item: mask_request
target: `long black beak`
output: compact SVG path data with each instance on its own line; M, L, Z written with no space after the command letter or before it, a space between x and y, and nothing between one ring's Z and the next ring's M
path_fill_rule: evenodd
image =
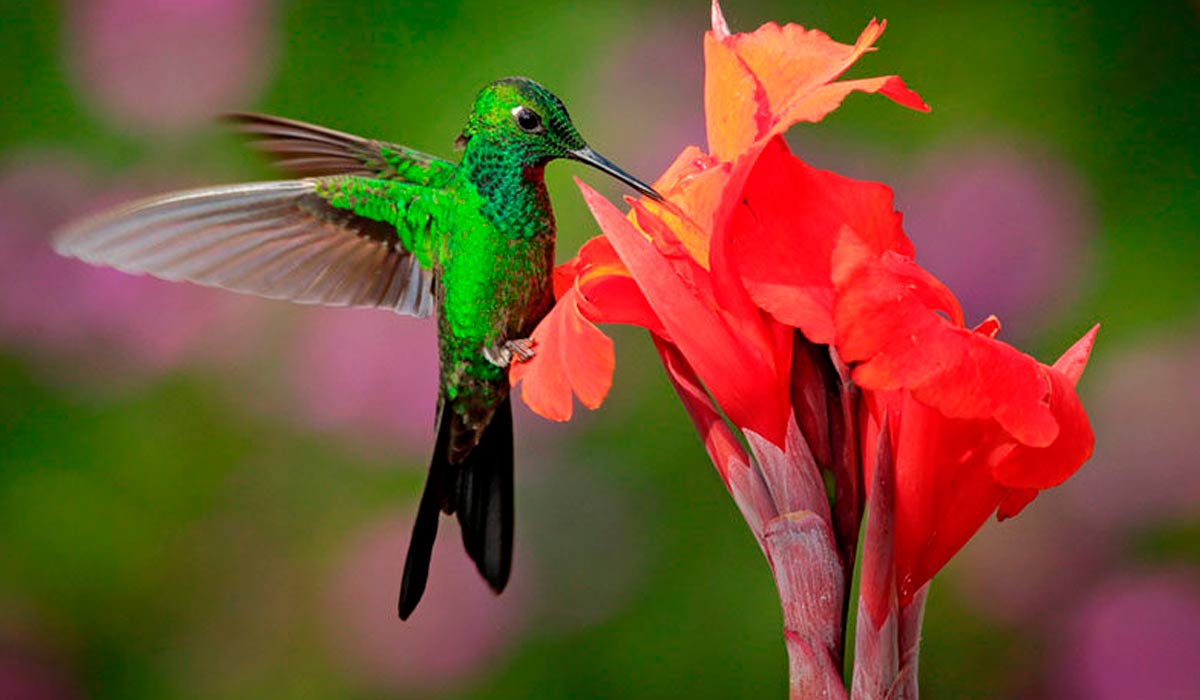
M620 168L599 154L589 147L585 146L584 148L569 152L571 158L590 165L624 183L639 192L657 201L665 201L663 197L652 188Z

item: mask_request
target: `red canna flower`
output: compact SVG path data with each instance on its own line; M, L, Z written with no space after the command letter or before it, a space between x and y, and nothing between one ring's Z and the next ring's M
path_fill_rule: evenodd
M538 355L512 368L511 380L533 410L556 421L570 418L574 396L591 409L601 403L612 381L613 345L594 323L636 324L650 331L673 385L772 567L782 600L794 697L846 697L840 674L846 596L864 510L870 509L863 559L854 697L880 697L901 687L915 698L917 641L926 584L991 515L1014 516L1042 490L1063 482L1090 456L1094 435L1073 387L1087 363L1095 328L1050 367L996 339L1000 324L992 317L971 330L953 293L917 264L888 187L813 168L792 154L780 135L793 123L823 119L852 91L879 93L906 107L927 112L927 105L896 76L837 80L880 37L885 25L872 20L854 45L839 44L819 31L770 23L749 34L731 34L714 1L712 31L705 36L707 153L694 146L684 150L655 186L669 203L627 199L632 209L626 215L580 182L580 189L605 236L591 240L556 275L557 306L534 333ZM833 473L835 488L832 511L820 471Z
M871 22L853 46L837 43L820 31L768 23L752 34L731 34L714 1L713 30L705 36L706 86L705 104L711 155L691 146L683 151L654 186L674 205L667 209L647 200L634 204L631 230L615 223L620 213L580 182L589 205L608 236L587 242L575 259L560 267L555 281L560 303L533 335L541 351L533 361L513 366L512 384L523 383L522 397L534 411L553 420L570 419L572 392L589 409L600 405L610 385L613 366L611 344L592 325L599 322L619 322L642 326L683 349L724 408L739 425L751 426L780 445L784 437L787 343L775 337L788 334L753 305L723 250L709 250L714 233L736 212L740 192L761 151L794 122L818 121L852 91L879 92L913 109L929 109L897 76L845 81L835 80L881 36L886 23ZM776 394L781 397L759 411L763 397ZM643 254L635 263L625 256ZM739 386L744 379L758 386Z
M896 578L902 607L959 550L993 512L1002 518L1014 516L1042 490L1063 483L1091 454L1094 436L1074 388L1086 364L1098 328L1091 330L1050 367L995 339L1001 327L993 316L972 330L964 327L958 302L944 286L910 260L891 253L862 265L847 261L856 254L840 249L835 255L837 349L853 367L852 380L868 393L869 414L865 440L871 440L886 417L896 461Z

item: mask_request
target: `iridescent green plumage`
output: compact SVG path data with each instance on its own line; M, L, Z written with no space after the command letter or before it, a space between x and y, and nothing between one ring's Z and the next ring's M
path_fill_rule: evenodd
M438 309L440 374L437 442L408 553L400 602L401 618L410 615L423 593L440 512L458 514L466 550L493 589L502 590L509 576L512 546L512 422L506 366L535 352L528 337L551 307L555 225L544 181L544 165L559 157L588 163L655 198L659 195L591 150L576 131L562 103L542 86L525 78L506 78L481 90L460 141L465 153L458 165L413 150L277 117L243 114L229 119L301 179L210 188L156 197L78 223L57 237L57 250L96 264L305 303L381 307L420 317Z

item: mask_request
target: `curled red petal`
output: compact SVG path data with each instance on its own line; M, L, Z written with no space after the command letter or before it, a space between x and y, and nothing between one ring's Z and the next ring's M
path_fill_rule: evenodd
M598 235L584 244L575 258L556 269L556 288L561 284L566 286L557 294L560 298L570 289L576 289L575 302L585 318L595 323L620 323L640 326L665 338L669 337L628 270L620 260L606 237Z
M1045 489L1058 485L1074 474L1091 455L1094 447L1094 435L1087 416L1075 391L1073 382L1067 375L1050 367L1046 372L1051 384L1049 407L1059 428L1056 440L1044 447L1018 445L993 467L993 476L1000 483L1013 488Z
M878 90L878 94L885 96L901 105L917 111L926 112L931 111L929 105L925 103L918 93L909 88L899 76L888 76L883 79L883 83ZM871 93L873 90L862 89Z
M670 336L645 298L635 280L627 276L610 275L591 279L581 283L577 300L580 310L585 317L599 323L617 323L639 326L665 339L670 340Z
M1001 326L998 318L993 315L991 315L973 329L974 332L989 338L995 338L999 333Z
M1029 488L1024 489L1012 489L1005 495L998 508L997 513L997 519L1001 521L1014 517L1018 514L1035 499L1040 490Z
M865 389L909 388L917 399L953 418L992 418L1021 443L1037 448L1052 444L1060 429L1050 405L1052 387L1049 368L1011 346L960 326L958 306L943 285L909 259L887 254L876 264L862 265L839 284L835 316L839 352L846 361L857 363L853 377Z

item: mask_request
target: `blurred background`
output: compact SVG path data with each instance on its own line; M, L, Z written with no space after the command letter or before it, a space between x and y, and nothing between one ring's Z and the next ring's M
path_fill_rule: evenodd
M617 327L617 381L605 406L560 426L519 411L517 549L513 584L496 599L474 573L450 526L436 553L429 592L410 624L394 618L403 554L431 443L436 364L432 326L381 312L303 308L122 275L54 257L45 241L67 219L132 197L187 186L272 177L265 163L211 123L220 111L253 108L449 155L477 88L504 74L532 75L563 97L588 141L631 172L652 181L685 145L703 142L701 37L710 16L707 2L536 3L216 0L5 0L0 15L0 596L0 698L19 700L249 698L782 698L787 663L770 572L677 403L642 332ZM816 165L892 185L922 261L960 294L971 322L999 314L1006 338L1049 362L1097 320L1104 328L1081 389L1097 430L1097 455L1069 484L1041 498L1016 521L989 524L933 585L920 670L926 698L1200 698L1200 473L1195 442L1200 412L1200 127L1200 44L1195 40L1200 3L725 2L732 28L748 32L767 20L801 22L849 43L874 15L891 22L877 52L864 57L851 76L900 73L934 108L922 116L877 97L854 95L823 123L791 130L795 152ZM564 260L597 231L569 178L577 174L615 197L622 192L596 173L562 162L549 168Z

